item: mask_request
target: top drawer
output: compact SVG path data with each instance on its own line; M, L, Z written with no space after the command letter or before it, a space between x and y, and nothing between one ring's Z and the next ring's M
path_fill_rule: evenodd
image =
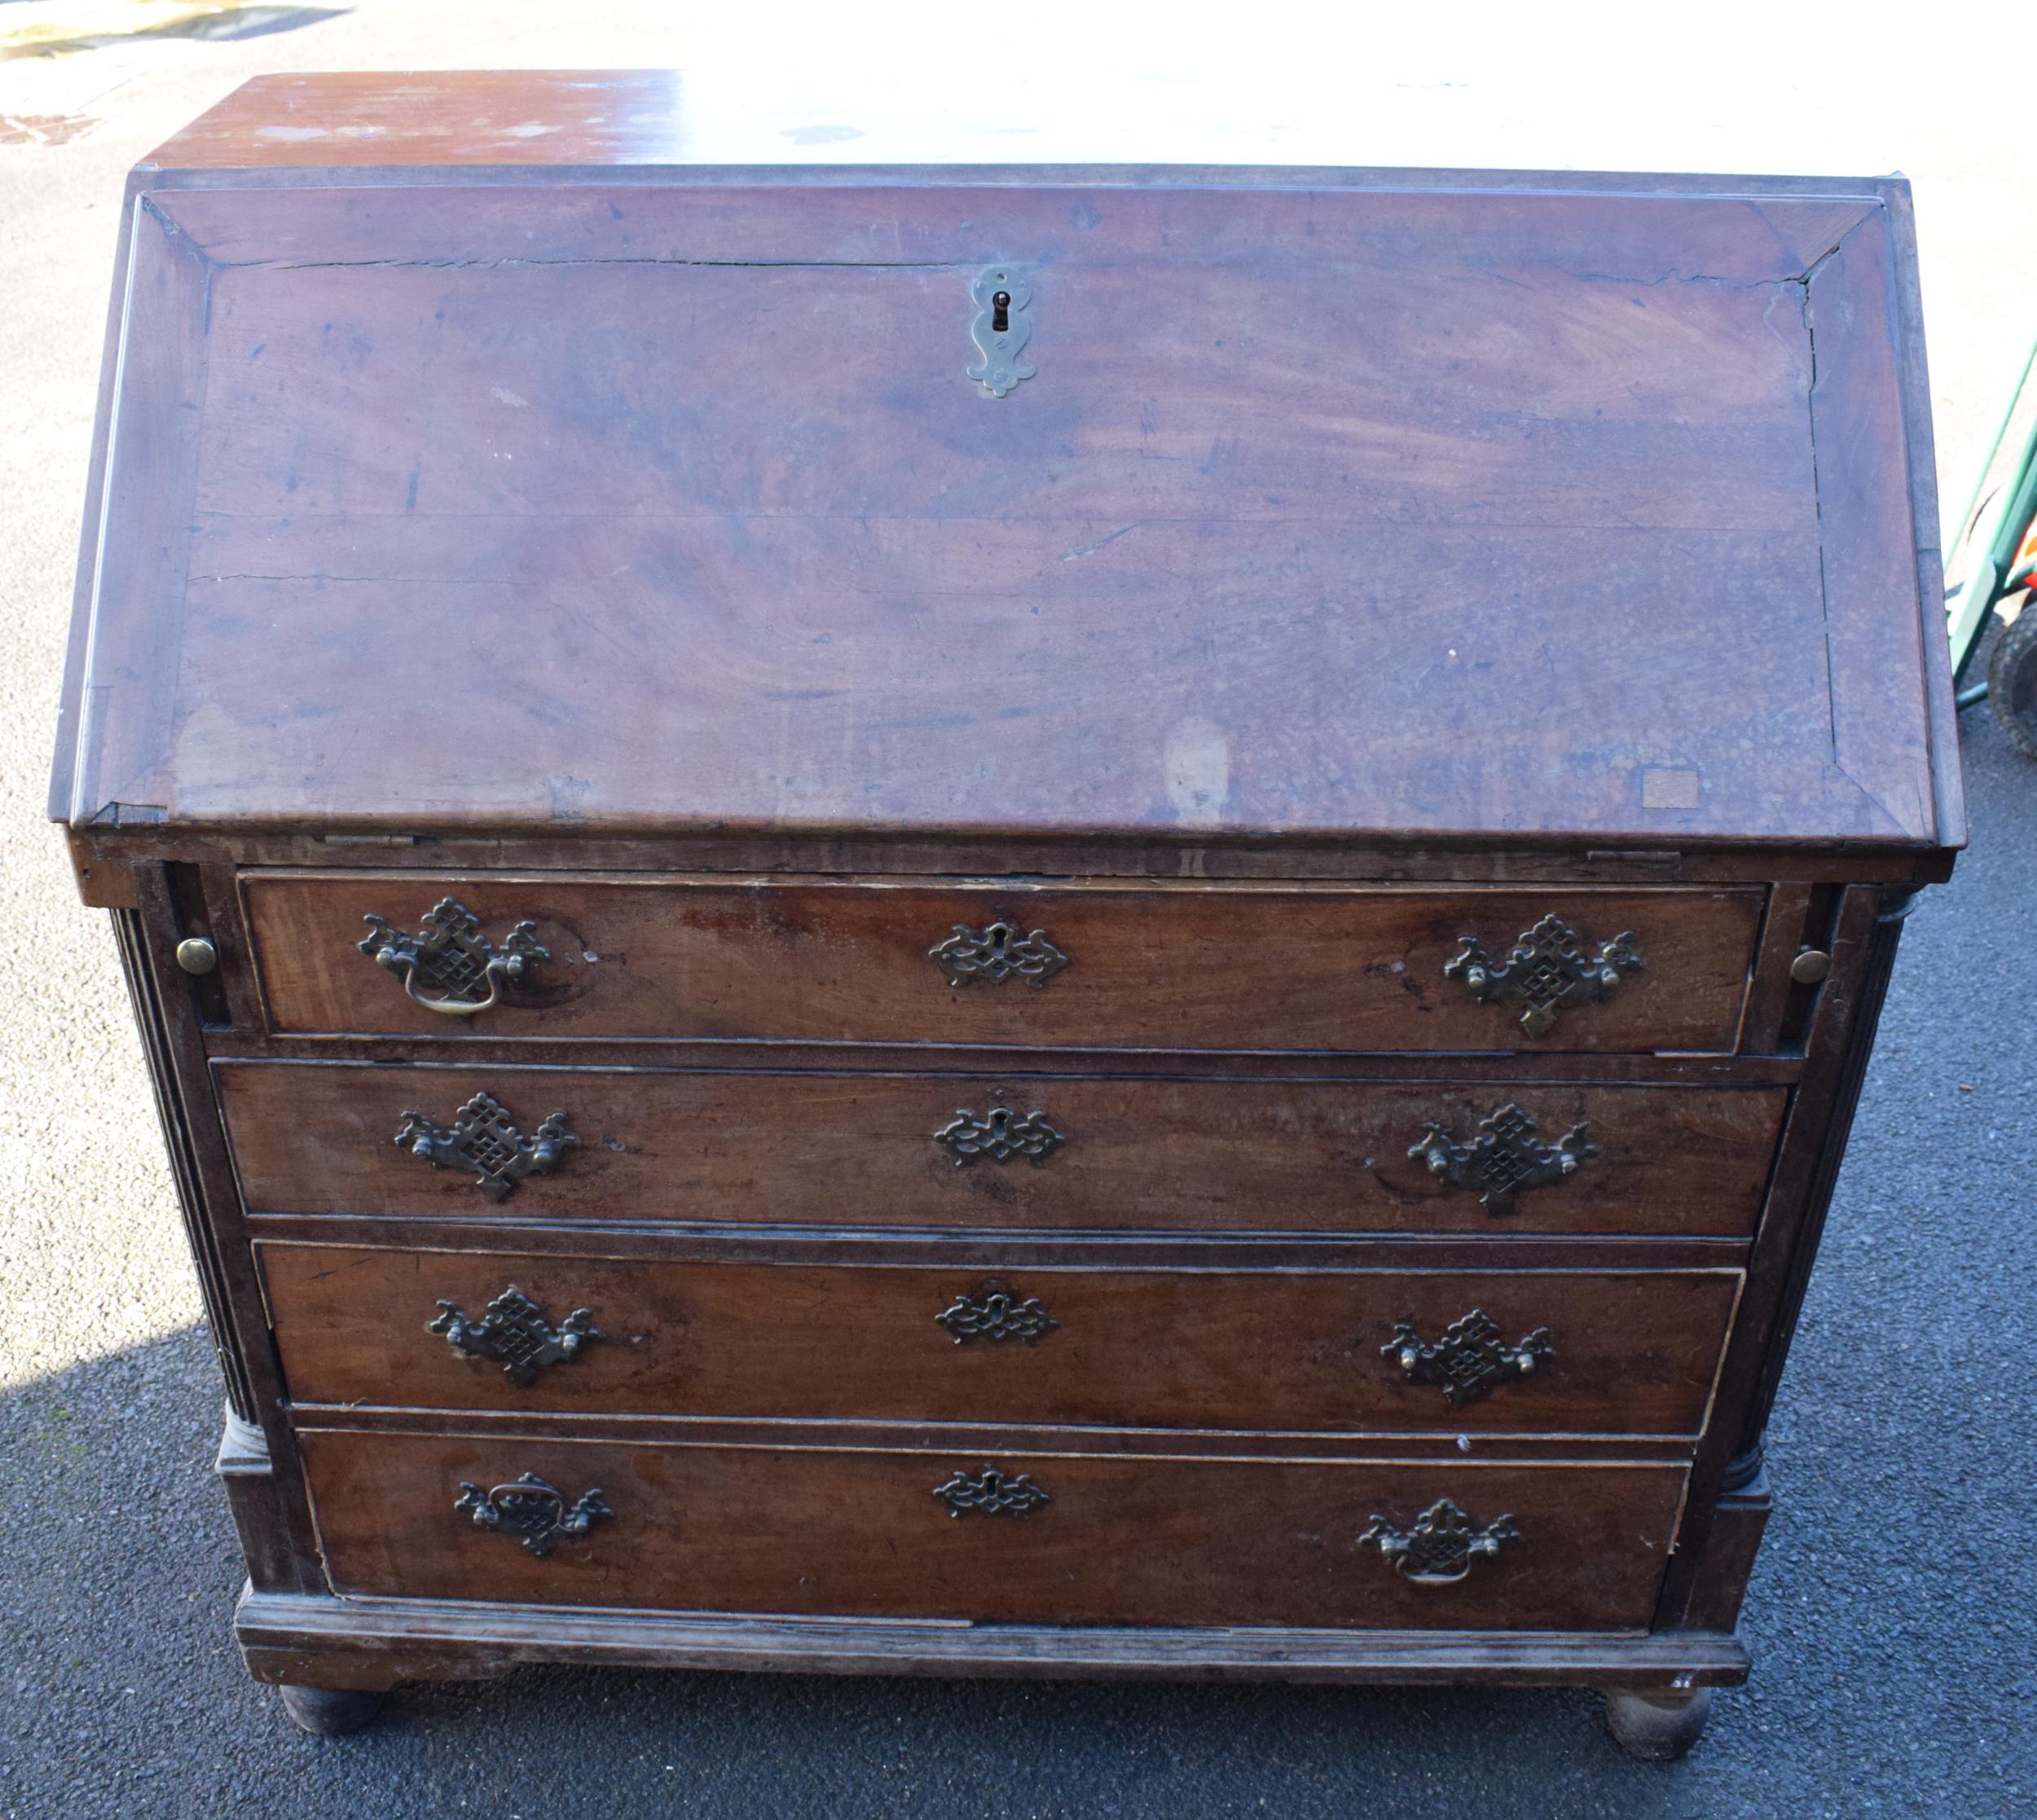
M1632 890L983 884L367 873L328 875L253 872L241 881L271 1028L280 1032L520 1039L755 1040L1159 1049L1728 1051L1734 1046L1762 901L1760 889Z

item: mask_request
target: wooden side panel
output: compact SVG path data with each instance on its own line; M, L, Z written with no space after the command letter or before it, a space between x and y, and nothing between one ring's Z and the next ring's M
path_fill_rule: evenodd
M1830 733L1835 759L1898 826L1934 827L1939 820L1929 757L1924 639L1944 640L1938 601L1918 608L1917 526L1912 517L1900 365L1902 343L1888 213L1877 210L1815 266L1804 287L1803 314L1815 381L1810 395L1821 518L1826 531L1819 582L1831 636ZM1956 783L1947 805L1947 837L1964 838ZM1912 605L1901 619L1887 617L1892 601ZM1877 637L1861 637L1859 628L1878 622L1885 628Z
M1025 1077L1003 1083L965 1076L222 1062L216 1070L247 1205L257 1212L561 1220L684 1220L809 1225L1005 1229L1746 1235L1753 1229L1786 1099L1786 1090L1611 1087L1542 1083L1347 1083ZM1582 1123L1600 1154L1562 1180L1521 1192L1498 1214L1409 1154L1432 1121L1467 1145L1484 1119L1511 1101L1536 1119L1544 1143ZM486 1201L473 1172L433 1167L393 1141L410 1110L449 1127L472 1095L486 1091L526 1133L556 1110L580 1141L551 1173L526 1176L501 1202ZM1063 1141L1040 1160L957 1162L935 1136L966 1113L980 1120L999 1106L1042 1117Z
M630 881L539 876L300 875L257 873L244 878L244 892L272 1027L281 1032L382 1032L420 1036L766 1039L1174 1049L1729 1051L1734 1045L1762 899L1758 890L1414 891L1202 886L932 887L877 882ZM359 952L370 914L408 931L443 895L455 895L496 942L526 919L550 955L493 1009L471 1018L436 1014L410 1001L400 981ZM1628 930L1643 962L1602 1001L1567 1009L1540 1038L1523 1029L1520 1004L1481 1003L1442 969L1475 935L1500 965L1516 939L1547 914L1563 917L1588 949ZM1067 962L1036 989L1018 978L954 987L930 952L960 928L980 932L1001 921L1044 935Z
M87 526L73 636L77 655L68 669L51 796L51 813L77 825L153 827L169 816L162 765L169 739L186 626L183 607L192 531L190 491L208 390L212 269L199 249L145 195L133 194L128 203L125 296L116 302L122 317L106 414L99 430L103 480L99 524Z
M1662 1573L1685 1475L1681 1467L1618 1465L1556 1467L1048 1455L1003 1457L999 1470L1029 1475L1051 1501L1025 1516L951 1515L935 1489L986 1462L942 1453L591 1443L318 1430L301 1435L302 1453L335 1592L588 1606L1081 1623L1613 1629L1645 1626ZM1446 1497L1481 1525L1511 1514L1521 1536L1451 1586L1416 1585L1356 1541L1375 1512L1402 1530ZM463 1484L504 1485L534 1471L573 1502L596 1486L614 1514L542 1559L454 1510Z
M1348 1431L1407 1428L1695 1435L1701 1426L1740 1279L1737 1272L1392 1272L914 1268L662 1262L651 1259L380 1250L265 1242L258 1247L290 1395L297 1402L575 1413ZM428 1326L444 1299L479 1321L489 1302L513 1283L556 1325L584 1308L602 1337L520 1386L495 1361L462 1356ZM1474 1309L1490 1315L1509 1344L1546 1329L1554 1355L1458 1408L1384 1354L1404 1321L1430 1343ZM946 1310L983 1315L994 1293L1037 1309L1019 1338L976 1335L936 1319Z

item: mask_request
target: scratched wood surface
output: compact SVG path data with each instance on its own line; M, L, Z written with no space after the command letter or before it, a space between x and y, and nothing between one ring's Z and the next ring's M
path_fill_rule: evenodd
M260 1212L433 1218L505 1216L540 1220L729 1220L759 1224L1036 1229L1749 1235L1761 1204L1781 1122L1785 1090L1656 1088L1520 1082L1353 1084L1082 1078L630 1070L226 1062L217 1068L222 1106L247 1204ZM1534 1118L1546 1144L1582 1123L1600 1154L1562 1180L1520 1194L1500 1217L1408 1154L1432 1121L1468 1145L1484 1118L1511 1101ZM580 1141L551 1174L528 1176L502 1203L486 1202L469 1171L433 1168L392 1141L409 1110L447 1126L477 1092L494 1096L525 1132L557 1110ZM983 1158L962 1167L935 1136L966 1111L982 1119L996 1107L1041 1115L1065 1141L1040 1163Z
M1736 1272L1146 1271L734 1265L464 1251L455 1253L264 1243L258 1247L290 1396L297 1402L551 1412L1339 1431L1433 1429L1695 1435L1701 1427L1740 1278ZM584 1307L603 1337L520 1387L493 1361L463 1357L428 1327L443 1298L475 1320L513 1282L556 1325ZM1458 1409L1382 1353L1405 1321L1430 1343L1476 1308L1499 1324L1507 1346L1547 1328L1552 1356ZM999 1338L954 1325L996 1294L1039 1308L1014 1337Z
M1122 1049L1728 1051L1734 1048L1762 899L1758 890L1448 892L1162 886L934 886L884 883L671 881L384 874L306 877L250 875L242 893L272 1029L465 1039L678 1038L1093 1046ZM468 1018L436 1013L411 1001L401 979L359 952L370 914L409 934L446 895L456 895L495 943L527 919L548 953L490 1010ZM1498 965L1520 937L1551 913L1566 921L1586 952L1630 930L1643 963L1600 1000L1567 1007L1538 1037L1522 1028L1520 1003L1481 1002L1442 969L1475 935ZM1040 930L1067 963L1036 987L1017 978L954 985L931 952L958 929L981 933L1001 920L1022 934Z
M1004 1457L990 1464L1031 1476L1052 1501L1023 1517L953 1516L931 1493L955 1474L979 1472L983 1459L940 1453L639 1444L315 1430L300 1438L333 1589L343 1593L649 1607L948 1617L986 1622L1286 1624L1420 1628L1609 1629L1645 1625L1661 1580L1685 1471L1614 1462L1572 1467L1102 1457L1071 1453ZM1376 1512L1401 1528L1446 1497L1482 1524L1511 1514L1522 1538L1450 1587L1414 1585L1355 1541ZM490 1488L535 1471L571 1501L597 1486L615 1515L543 1559L453 1510L463 1480Z
M1932 775L1901 365L1890 321L1897 240L1883 192L1731 195L1366 181L1020 173L600 181L614 144L575 138L568 117L550 164L517 184L464 181L414 134L354 184L185 187L218 174L150 178L134 207L137 268L186 267L204 309L136 309L114 420L103 548L57 785L64 815L117 825L947 831L1041 835L1577 834L1675 845L1738 837L1928 844L1957 819ZM970 279L998 260L1027 271L1034 376L997 399L972 379ZM251 115L200 133L190 156L302 161L303 97L275 141ZM339 86L326 99L332 143L357 102ZM145 434L196 384L175 436Z

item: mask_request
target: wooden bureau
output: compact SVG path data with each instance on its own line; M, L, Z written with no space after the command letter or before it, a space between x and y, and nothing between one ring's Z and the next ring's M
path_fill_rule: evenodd
M347 1730L394 1684L548 1661L834 1671L1585 1684L1639 1754L1675 1755L1749 1664L1733 1631L1769 1505L1761 1440L1844 1145L1904 912L1962 842L1907 189L1902 182L1225 168L733 166L695 162L666 78L526 75L258 79L139 166L129 191L52 801L86 902L112 911L229 1394L220 1466L249 1566L235 1628L248 1664L310 1730Z

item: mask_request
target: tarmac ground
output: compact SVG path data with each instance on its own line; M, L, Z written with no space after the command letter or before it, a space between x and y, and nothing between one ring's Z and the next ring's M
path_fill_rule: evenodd
M0 1666L13 1683L0 1719L0 1817L136 1820L249 1813L359 1820L469 1813L506 1820L667 1813L728 1816L2019 1816L2037 1812L2037 1583L2029 1569L2037 1243L2030 1113L2037 1096L2037 774L1978 710L1964 720L1973 849L1910 920L1858 1123L1769 1442L1776 1509L1742 1622L1757 1667L1683 1764L1637 1765L1611 1743L1589 1694L892 1681L530 1669L493 1684L406 1687L371 1730L343 1741L307 1738L241 1673L227 1629L243 1569L212 1465L222 1397L104 917L81 908L42 802L123 172L139 155L252 73L311 68L684 66L702 107L737 121L755 95L807 108L816 156L836 156L859 106L940 105L989 119L1040 106L1120 121L1128 156L1159 156L1212 115L1282 121L1270 155L1307 162L1909 172L1916 186L1944 490L1956 506L2037 312L2026 237L2037 208L2025 121L1987 100L1986 11L1945 6L1898 40L1854 8L1842 33L1827 11L1718 6L1655 43L1632 7L1542 18L1494 7L1326 28L1296 9L1171 10L1164 39L1128 12L1041 6L987 40L963 10L774 8L746 21L641 0L247 7L210 23L166 0L0 0L0 29L89 16L98 47L0 62L0 613L9 645L0 679Z

